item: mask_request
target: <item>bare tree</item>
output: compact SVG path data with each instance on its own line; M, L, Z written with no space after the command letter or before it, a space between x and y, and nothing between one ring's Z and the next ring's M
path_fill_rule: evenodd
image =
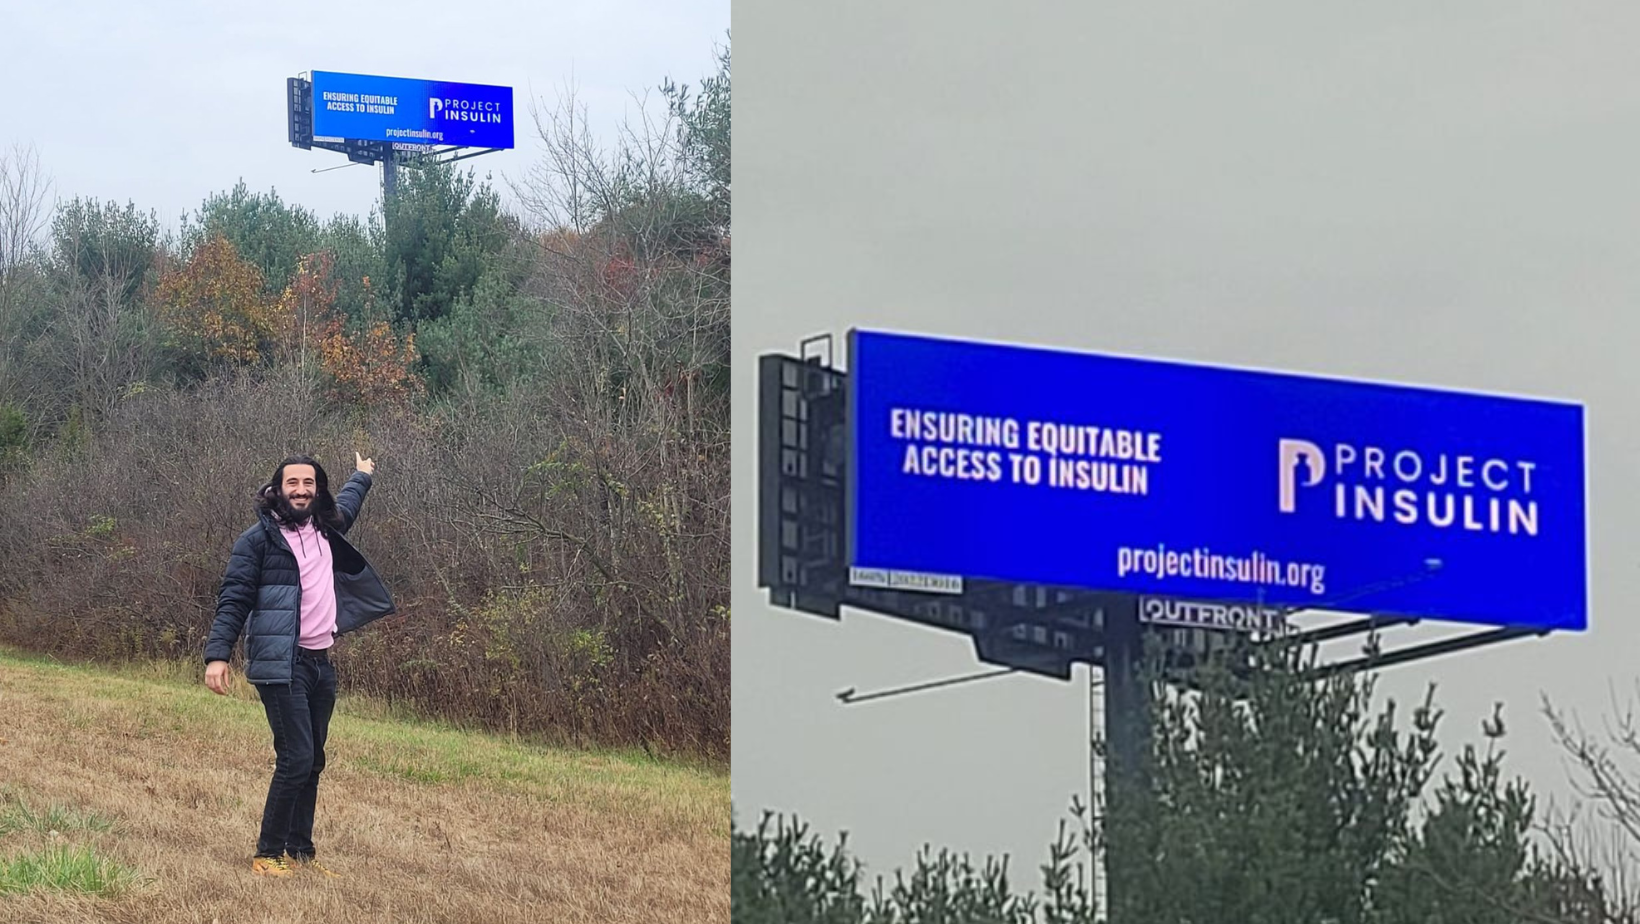
M0 400L12 392L15 345L20 341L21 276L29 256L37 247L48 218L47 198L51 184L41 170L37 154L33 148L17 144L8 152L0 152Z
M53 231L52 314L41 343L44 365L68 380L50 384L84 411L102 414L114 406L124 392L145 378L149 368L148 314L141 308L145 282L161 249L157 218L130 206L75 200L59 208Z
M1593 806L1592 817L1583 817L1579 809L1551 813L1543 828L1553 857L1568 867L1601 871L1599 883L1618 910L1613 919L1627 922L1640 917L1640 887L1635 871L1640 868L1640 721L1633 702L1621 705L1613 696L1613 718L1605 719L1598 734L1585 728L1579 719L1555 707L1545 698L1542 706L1558 744L1570 759L1575 793Z
M41 169L37 154L32 147L17 144L8 152L0 153L0 284L37 243L48 219L47 198L52 185Z
M710 202L693 177L677 112L636 99L637 111L604 145L595 134L583 107L569 91L558 105L532 107L545 154L513 192L542 229L523 293L552 309L539 386L553 433L542 464L469 488L469 520L494 537L507 536L565 555L564 574L585 589L635 671L659 671L658 665L678 665L664 683L705 715L715 707L727 681L729 288L726 241L713 223ZM701 734L725 734L728 722L715 718L701 724Z
M585 105L579 102L571 85L555 105L533 100L529 109L538 134L547 154L528 170L523 180L509 184L528 214L546 227L585 234L600 222L631 208L660 191L677 188L686 169L674 114L654 112L647 96L633 96L639 113L636 123L618 127L613 148L607 148L594 136Z

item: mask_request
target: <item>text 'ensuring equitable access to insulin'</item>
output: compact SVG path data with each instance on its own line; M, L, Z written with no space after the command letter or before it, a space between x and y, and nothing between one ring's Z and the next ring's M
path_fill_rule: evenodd
M1022 419L895 407L889 413L890 436L906 444L901 459L901 474L956 480L1038 486L1116 494L1145 495L1150 492L1151 467L1161 463L1162 438L1160 433L1047 420Z
M373 94L363 94L333 91L324 91L321 96L327 111L363 113L386 115L395 115L398 104L398 97Z

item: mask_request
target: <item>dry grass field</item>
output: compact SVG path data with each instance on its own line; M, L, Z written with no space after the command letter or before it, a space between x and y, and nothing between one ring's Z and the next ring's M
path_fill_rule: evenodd
M0 921L243 924L286 922L725 922L729 920L729 788L727 771L679 766L630 755L552 749L405 720L376 705L344 697L333 720L315 833L320 859L342 876L332 880L311 873L279 881L251 875L249 866L273 758L270 736L254 691L239 677L229 697L211 695L185 665L98 669L63 666L0 649Z

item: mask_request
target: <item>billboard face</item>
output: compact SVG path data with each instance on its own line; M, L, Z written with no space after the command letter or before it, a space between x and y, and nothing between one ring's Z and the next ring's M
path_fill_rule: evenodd
M313 97L313 133L316 137L426 145L453 145L509 149L514 147L514 118L512 88L316 71L312 73Z
M1164 596L1425 617L1493 625L1582 630L1587 610L1584 415L1581 405L1185 364L854 331L850 333L849 565Z

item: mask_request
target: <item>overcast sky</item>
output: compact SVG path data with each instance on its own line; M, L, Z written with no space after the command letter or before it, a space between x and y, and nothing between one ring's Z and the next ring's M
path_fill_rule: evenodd
M413 0L377 5L292 1L263 4L226 4L179 0L136 3L67 1L56 3L6 2L0 17L0 85L6 86L0 148L32 143L60 198L93 197L153 209L168 228L213 192L230 190L240 178L254 191L276 190L285 201L304 205L326 218L337 212L365 215L379 198L380 168L355 166L316 175L310 171L348 163L344 155L289 146L286 129L285 80L305 71L324 70L511 86L521 121L515 134L516 149L471 160L479 176L520 177L542 152L526 121L531 99L555 104L572 80L594 130L609 139L620 122L637 111L632 95L651 91L667 77L693 85L715 70L714 48L729 42L729 0L566 0L550 3L480 0L451 4Z
M1381 690L1405 702L1438 680L1448 746L1475 741L1494 700L1506 704L1512 769L1563 800L1570 787L1537 705L1545 694L1597 725L1640 676L1640 553L1632 525L1640 519L1640 319L1640 57L1640 7L1617 2L1513 3L1104 3L1072 6L864 2L805 5L753 0L737 5L734 608L734 801L744 823L766 809L800 813L829 838L842 829L875 873L909 865L924 842L979 854L1009 852L1031 880L1071 796L1087 789L1086 684L1011 677L916 697L843 707L833 694L947 677L979 668L965 639L847 610L841 624L770 608L755 581L755 357L853 326L1584 401L1589 417L1591 631L1522 642L1387 671Z

